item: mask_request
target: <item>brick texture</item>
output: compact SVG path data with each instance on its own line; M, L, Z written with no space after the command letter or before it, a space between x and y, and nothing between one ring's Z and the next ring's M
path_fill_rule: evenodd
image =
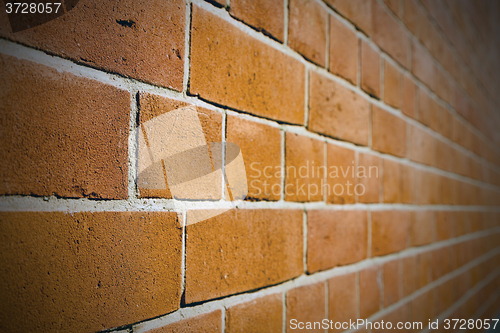
M263 32L280 41L283 41L284 37L284 6L282 1L276 0L269 1L267 0L235 0L230 3L229 13L234 17Z
M380 97L380 56L374 48L364 41L361 41L361 88L369 94L374 96L378 98Z
M214 333L218 333L222 332L222 326L221 311L217 310L212 312L200 315L176 322L160 328L146 331L149 333L180 333L199 332Z
M286 304L287 310L286 317L292 319L297 319L298 322L321 322L326 317L325 308L325 283L322 282L293 289L287 292L286 297ZM309 328L307 326L302 330L296 330L291 328L291 325L287 325L287 332L303 331L304 332L323 332L325 331L318 326Z
M408 242L410 218L410 214L405 211L375 211L371 213L372 231L372 255L375 256L384 255L402 250L407 247Z
M358 64L359 42L356 33L334 16L330 16L330 29L329 70L333 73L342 77L355 85L357 82Z
M246 303L236 305L229 308L226 313L226 325L225 330L230 333L239 332L257 333L262 331L271 332L276 332L282 330L283 320L283 294L274 294L268 296L262 297Z
M391 154L396 156L403 157L406 155L406 122L402 119L374 105L372 107L372 148L381 152Z
M338 276L328 280L328 300L329 304L328 309L328 319L335 322L343 322L357 319L357 307L356 284L356 274L354 273ZM341 329L334 331L342 331Z
M380 295L381 291L380 288L382 282L381 279L381 268L378 266L374 266L363 270L359 272L359 296L360 302L359 306L360 310L360 318L366 318L370 316L376 312L380 309Z

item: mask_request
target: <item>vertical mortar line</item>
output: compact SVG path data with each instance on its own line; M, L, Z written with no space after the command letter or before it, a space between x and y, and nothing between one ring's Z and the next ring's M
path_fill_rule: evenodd
M137 185L136 187L138 153L137 132L136 130L137 126L139 109L137 96L139 92L135 89L130 91L131 99L130 112L129 125L128 148L128 182L127 186L128 192L128 200L133 199L137 197Z
M329 58L330 54L329 50L330 44L330 24L331 16L327 11L326 30L326 41L325 60L325 68L328 72L329 70Z
M221 160L221 184L222 188L221 193L221 198L222 200L226 200L226 185L225 164L226 147L227 125L227 110L224 109L224 111L222 114L222 131L221 135L222 149L221 155L222 153Z
M230 0L226 0L226 10L229 10L230 6Z
M289 0L284 0L284 36L283 40L284 40L283 44L286 45L288 45L288 33L289 15Z
M285 152L286 154L285 143L286 145L285 137L286 132L285 132L284 128L280 129L281 139L281 175L280 173L281 179L281 195L280 202L284 202L285 198L285 187L286 167L286 159Z
M329 319L329 291L328 280L325 280L325 314L324 318ZM327 327L325 330L325 333L328 333L329 329Z
M190 64L190 47L191 25L191 0L186 0L186 11L185 34L185 43L184 62L184 66L183 89L183 94L186 96L188 92L189 88Z
M359 271L356 271L355 274L355 281L356 307L356 318L360 318L360 284Z
M307 239L308 236L307 227L308 229L307 213L305 209L303 212L303 262L304 272L307 272Z
M304 109L304 125L307 130L308 125L309 111L309 83L310 85L309 78L309 70L306 65L305 70L305 90Z
M286 333L286 324L287 320L286 315L286 291L283 291L283 295L282 298L283 302L282 309L283 307L282 314L282 333Z
M225 329L226 315L226 307L224 306L222 306L221 313L221 333L225 333Z
M371 258L372 236L372 221L371 210L367 210L367 258Z
M182 254L181 261L181 296L184 295L185 287L185 280L186 272L185 274L186 266L186 233L187 215L187 211L183 209L182 214L182 243L181 256Z

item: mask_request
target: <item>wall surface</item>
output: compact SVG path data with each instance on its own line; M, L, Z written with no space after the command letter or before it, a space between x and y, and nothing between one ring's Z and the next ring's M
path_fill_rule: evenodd
M445 331L445 319L493 319L500 308L500 2L483 0L181 0L65 1L63 15L18 32L11 16L0 10L0 332L295 332L294 323L321 322L327 318L328 325L309 332L342 331L333 324L366 319L374 323L424 323L412 331L425 330L429 320L439 320L439 331ZM168 174L200 172L198 162L170 168L167 160L146 172L142 159L155 154L149 124L172 111L197 114L202 142L231 142L238 146L245 165L231 170L229 146L204 145L214 181L183 188ZM175 133L191 144L196 131L179 125L158 130L158 138ZM247 198L238 201L231 171L246 179ZM378 327L348 327L351 331L372 332L390 331ZM173 152L182 152L184 143L166 143ZM161 184L151 185L151 175L158 170Z

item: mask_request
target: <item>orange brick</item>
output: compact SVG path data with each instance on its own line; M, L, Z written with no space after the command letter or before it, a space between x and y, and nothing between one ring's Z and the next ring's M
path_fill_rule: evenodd
M355 194L354 190L355 182L355 152L352 150L327 143L327 185L325 188L328 203L342 204L355 203Z
M436 139L424 130L419 128L415 126L410 126L410 137L410 151L409 156L411 160L416 162L425 164L433 166L436 165Z
M93 213L33 212L5 212L0 215L1 254L0 263L3 267L0 279L3 287L0 319L5 330L11 332L51 331L57 321L58 328L66 332L98 331L133 323L165 314L179 308L181 295L181 263L182 231L175 212L97 212Z
M420 122L436 131L440 125L439 108L439 104L428 94L423 90L419 90L419 101L418 103L419 107L418 116Z
M383 161L383 201L387 203L414 203L414 171L412 167L390 160L384 159Z
M380 48L386 52L403 66L407 67L407 52L409 40L403 29L396 20L391 17L382 6L379 5L376 1L372 1L373 29L373 40Z
M415 107L416 101L416 93L417 89L415 83L407 75L403 75L403 87L402 112L408 116L415 119L417 116Z
M341 14L349 20L353 22L359 29L363 31L368 35L372 35L372 2L364 0L324 0L328 5L335 9Z
M416 42L412 42L412 65L411 70L412 74L416 76L419 80L426 84L431 90L435 90L436 73L436 69L434 65L432 57L425 51L422 46L418 45Z
M128 195L128 136L129 128L130 96L128 92L91 80L60 72L41 65L7 56L0 55L0 66L2 73L0 84L2 94L0 98L2 131L0 152L2 156L0 194L15 195L55 196L78 198L125 199Z
M380 56L375 49L373 49L370 45L363 41L361 43L361 88L369 94L374 96L378 98L380 97Z
M443 177L434 173L421 170L419 170L416 175L417 181L417 199L419 204L441 204L442 200L441 181Z
M244 159L248 185L248 199L254 199L275 201L280 199L281 195L281 134L278 128L273 127L243 119L232 115L227 115L227 128L226 141L235 143L240 147L242 155Z
M367 203L375 203L379 202L380 192L380 180L379 159L377 156L369 154L359 153L356 171L356 182L357 182L355 190L358 197L358 202Z
M269 285L278 283L300 275L303 271L303 236L302 232L303 216L301 210L242 210L234 209L199 223L188 225L186 229L186 275L185 300L187 304L220 297Z
M401 170L402 190L401 199L403 203L411 204L415 202L415 171L413 167L406 165L401 165Z
M384 2L389 8L392 12L398 16L400 16L400 8L402 8L402 6L400 6L400 1L398 0L384 0Z
M402 119L374 105L372 107L372 149L397 156L402 157L406 156L406 122Z
M311 71L310 76L310 100L309 121L308 128L312 131L362 145L368 144L370 110L369 109L369 102L364 98L352 91L318 73Z
M367 213L360 211L341 211L319 210L313 210L307 212L308 220L308 235L307 266L308 272L313 272L330 268L340 265L344 265L356 262L366 258L367 254Z
M325 170L324 142L319 141L311 138L287 132L285 138L286 149L285 156L285 166L286 170L285 177L285 200L302 202L309 201L323 201L323 190Z
M403 271L403 277L402 281L403 289L403 295L404 297L408 296L418 289L417 283L417 256L409 256L411 257L406 257L402 259Z
M434 290L430 290L420 295L411 301L411 315L412 321L422 322L424 330L428 326L429 320L434 319L434 313L435 309L434 302Z
M373 333L385 333L390 329L386 328L391 325L392 329L397 329L398 325L406 324L407 325L412 324L410 314L411 316L411 308L410 303L405 303L388 313L373 322L373 329L370 331ZM405 329L405 331L411 331L411 329ZM380 323L380 326L376 324L377 322Z
M306 58L321 66L325 67L327 25L328 21L328 14L318 2L307 0L290 0L289 5L288 44L291 48L302 54Z
M384 102L396 108L400 108L402 104L402 75L397 68L388 61L384 61Z
M416 270L417 278L416 283L417 289L422 288L432 281L432 272L431 268L432 262L432 252L425 252L417 255L416 258Z
M278 0L269 1L267 0L234 0L230 2L229 12L231 15L260 31L283 42L284 38L284 9L283 2Z
M308 332L324 332L324 329L321 329L321 325L314 327L314 322L320 322L326 317L325 308L325 282L321 282L311 285L304 286L289 290L286 295L286 309L287 327L286 332L293 332L297 331ZM296 330L289 324L291 319L295 319L299 322L311 322L311 327L305 326L305 329L301 330L300 329Z
M351 273L346 275L336 276L328 280L328 320L335 322L349 322L349 320L357 320L357 307L356 284L356 273ZM333 330L336 331L343 331L341 330Z
M305 68L300 62L257 40L236 28L230 23L196 6L193 6L192 32L191 39L191 63L190 92L210 101L260 116L290 123L302 124L304 119L304 96ZM276 96L287 96L287 98L276 98Z
M166 1L158 0L148 3L129 0L120 3L119 9L114 2L102 1L85 4L81 4L62 17L24 31L12 33L3 10L0 21L0 35L14 41L61 56L86 65L143 81L181 91L183 83L186 5L184 1Z
M233 306L227 309L226 314L226 321L225 332L231 333L238 332L258 333L263 331L270 332L276 332L281 331L283 323L283 295L280 293L263 297L241 304Z
M436 213L431 211L416 211L411 213L411 227L410 225L411 245L414 246L419 246L431 243L435 240L436 228Z
M400 251L406 248L408 243L410 219L410 213L406 211L374 211L371 213L372 233L372 256L379 256Z
M380 299L381 268L378 266L374 266L363 270L359 272L359 280L360 318L366 318L377 312L380 308L381 298Z
M433 281L447 274L452 271L452 247L445 247L432 251L432 275Z
M396 302L400 299L400 261L394 260L385 263L383 267L384 285L384 308Z
M443 312L453 305L453 304L457 298L456 285L455 280L448 280L437 287L438 298L437 302L439 314Z
M355 32L349 28L334 16L330 16L330 33L329 56L329 71L344 78L353 84L357 84L357 78L359 51L358 48L359 43Z
M437 240L439 241L448 239L454 237L455 231L455 213L450 211L438 211L436 218L437 225L436 223L437 229Z
M147 331L147 333L182 333L199 332L214 333L218 333L222 332L222 325L221 310L217 310L212 312L200 315L173 323L163 327Z

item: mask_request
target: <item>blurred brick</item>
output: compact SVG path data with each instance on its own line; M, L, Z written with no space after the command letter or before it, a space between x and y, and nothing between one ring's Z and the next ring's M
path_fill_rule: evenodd
M352 150L331 144L327 142L327 185L325 188L328 203L343 204L351 204L355 202L355 194L354 190L355 182L355 152Z
M416 283L417 289L422 288L432 281L432 252L424 252L417 254L416 259L416 269L417 279Z
M380 303L381 301L380 296L381 290L380 292L381 278L381 268L378 266L373 266L363 270L359 272L359 280L360 318L367 318L373 314L380 310Z
M303 242L302 227L303 221L302 210L244 210L234 209L199 223L188 225L186 231L186 275L185 300L187 304L220 297L269 285L278 283L300 275L303 271Z
M402 259L403 271L403 278L402 282L403 288L403 295L404 297L408 296L418 289L417 280L417 256L409 256Z
M356 178L357 184L356 190L358 195L358 202L367 203L375 203L379 202L380 192L380 172L379 168L380 164L377 156L369 154L359 153L358 158L358 165L356 171Z
M372 149L397 156L402 157L406 156L406 122L402 119L372 104Z
M442 201L441 180L444 178L436 173L420 170L416 172L417 196L418 204L440 204Z
M321 282L315 284L304 286L289 290L286 295L286 311L287 325L286 332L324 332L324 329L318 328L318 326L307 329L307 328L302 330L298 329L296 330L291 328L289 324L291 319L295 319L299 322L311 322L311 326L315 322L320 322L326 317L325 308L325 282Z
M372 2L364 0L325 0L326 3L336 10L342 15L355 24L359 29L363 31L370 36L372 33Z
M361 41L361 88L369 94L374 96L378 98L380 97L380 56L377 51L364 41Z
M349 322L349 320L356 320L357 318L356 272L344 275L336 276L328 280L328 320L335 322ZM343 331L334 329L333 331Z
M218 333L222 332L222 325L221 310L217 310L209 313L203 314L176 322L163 327L147 331L147 333L188 333L195 332L214 333Z
M412 61L411 72L421 81L428 86L431 90L435 90L436 74L436 69L431 56L419 45L415 42L412 42L412 55L411 57Z
M310 97L309 124L308 126L309 130L329 136L362 145L368 144L370 110L368 101L354 92L318 73L311 71L310 76Z
M400 275L400 261L394 260L385 263L383 267L384 285L384 308L396 302L400 299L400 288L401 284Z
M428 94L423 90L419 90L419 101L418 103L419 107L418 116L420 122L436 131L439 125L440 118L439 117L439 104Z
M372 256L380 256L400 251L406 248L408 243L410 220L410 213L407 211L374 211L371 213L372 229Z
M357 80L359 49L359 43L356 33L334 16L330 16L330 28L329 71L344 78L356 86Z
M319 210L308 211L308 232L307 267L309 272L314 272L352 263L365 259L367 255L367 213L360 211L341 211Z
M434 302L434 295L433 297L434 290L429 290L415 298L411 302L411 315L412 321L417 322L422 322L424 330L428 326L429 320L434 319L434 313L435 309Z
M411 213L411 225L410 229L411 241L411 246L419 246L423 245L428 244L434 241L436 232L436 213L432 211L415 211Z
M444 247L439 249L432 251L432 276L433 280L440 278L449 273L453 270L452 267L452 247Z
M383 201L386 203L414 203L414 187L415 189L414 171L412 167L387 159L383 159Z
M414 82L407 75L403 75L403 87L402 112L408 116L415 119L416 117L415 102L416 104L416 92L417 88Z
M282 0L234 0L230 2L229 13L234 17L242 21L260 31L275 38L283 43L284 37L284 6Z
M396 108L400 109L402 102L402 75L397 68L388 61L384 61L384 102Z
M434 166L436 165L436 139L424 130L412 125L410 128L410 151L409 156L412 161L429 165Z
M226 312L226 322L225 331L229 333L242 332L248 333L271 332L276 332L281 331L283 323L283 295L280 293L263 297L244 303L229 307Z
M194 5L193 10L191 46L191 63L190 92L210 101L260 116L290 123L303 124L304 116L304 96L305 68L300 62L257 40L236 28L230 23ZM288 96L285 98L276 98L276 96Z

